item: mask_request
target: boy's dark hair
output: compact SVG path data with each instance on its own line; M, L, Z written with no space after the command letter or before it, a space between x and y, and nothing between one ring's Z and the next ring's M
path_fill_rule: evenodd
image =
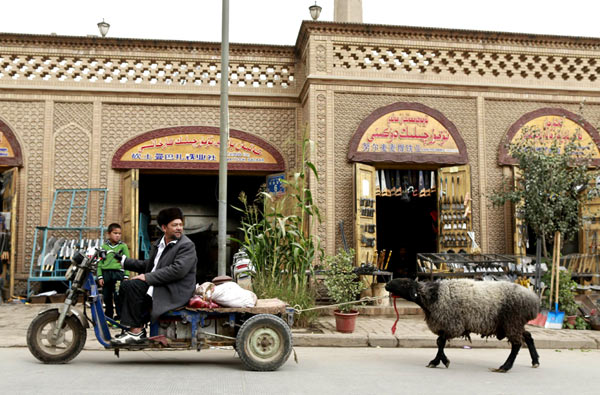
M108 226L107 233L111 233L114 229L122 229L121 225L117 223L112 223Z

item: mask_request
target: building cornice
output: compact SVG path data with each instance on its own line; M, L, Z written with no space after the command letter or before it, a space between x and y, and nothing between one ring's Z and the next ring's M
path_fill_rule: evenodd
M369 37L426 41L445 41L489 45L511 45L518 46L594 50L600 50L600 38L517 33L469 30L436 28L401 26L367 24L303 21L301 25L295 46L297 50L305 45L311 34L324 35Z
M183 54L213 53L220 57L222 45L218 42L185 41L175 40L134 39L124 38L104 38L97 36L72 36L4 33L0 33L0 46L13 47L27 47L61 49L78 51L82 50L87 51L93 50L109 52L113 51L150 52L161 52ZM296 55L294 46L230 43L230 52L231 56L243 56L254 55L284 57L292 58Z

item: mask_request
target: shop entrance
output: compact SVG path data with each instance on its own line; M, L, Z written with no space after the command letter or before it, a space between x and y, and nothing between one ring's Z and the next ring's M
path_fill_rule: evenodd
M355 166L355 194L356 198L355 223L355 245L358 264L373 264L377 269L392 272L395 277L415 277L417 270L416 257L418 253L453 252L471 252L473 236L471 222L470 174L468 165L437 168L429 167L420 167L398 169L372 166L358 163Z
M18 168L0 168L0 255L0 298L5 299L11 298L14 290L14 275L15 269L13 265L14 261L14 250L10 247L15 245L15 237L16 215Z
M380 254L384 254L382 259L386 259L387 271L394 272L394 277L414 276L416 272L415 268L416 254L422 252L437 252L437 190L435 182L437 172L432 170L418 169L405 170L379 169L377 175L379 182L379 195L376 191L377 215L376 219L377 235L377 246Z
M175 174L145 173L139 174L139 191L138 256L141 260L148 256L151 244L163 235L156 223L156 216L161 209L169 207L180 207L185 215L184 233L195 243L198 258L197 283L212 280L217 274L218 247L217 243L218 225L218 174ZM237 238L242 214L231 206L243 207L238 198L241 192L246 193L249 203L253 201L260 189L265 187L265 175L233 175L228 176L228 192L227 229L228 239L232 236ZM228 270L233 255L238 249L238 245L228 240L226 265Z

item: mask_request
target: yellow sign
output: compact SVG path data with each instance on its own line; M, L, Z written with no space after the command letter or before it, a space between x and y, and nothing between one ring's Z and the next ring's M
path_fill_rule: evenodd
M14 153L12 148L4 133L0 131L0 158L14 158Z
M375 120L364 133L357 147L357 152L366 153L417 154L430 154L434 155L445 154L459 154L459 149L450 132L436 119L425 113L413 110L400 110L388 113Z
M549 148L556 143L560 146L563 146L574 138L576 139L583 149L591 153L592 158L596 159L600 158L600 153L596 144L588 132L584 130L581 126L571 119L557 115L548 115L535 118L524 124L517 132L512 139L510 143L515 143L524 140L534 140L534 146L539 147Z
M128 150L119 159L124 162L155 162L218 163L220 156L220 146L219 135L213 134L179 134L150 139L134 146ZM241 139L230 137L228 151L228 163L262 164L277 164L277 160L266 150L255 144Z

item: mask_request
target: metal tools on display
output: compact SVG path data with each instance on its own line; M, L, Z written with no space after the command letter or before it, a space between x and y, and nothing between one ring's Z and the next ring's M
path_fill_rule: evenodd
M406 170L381 169L376 171L375 184L375 192L376 196L386 197L399 196L403 197L403 201L409 201L411 197L427 197L436 192L436 178L435 171L419 170L412 171Z
M461 249L459 250L469 250L472 241L469 232L471 228L471 200L465 179L465 173L459 172L440 174L439 207L439 243L441 248L445 250Z

